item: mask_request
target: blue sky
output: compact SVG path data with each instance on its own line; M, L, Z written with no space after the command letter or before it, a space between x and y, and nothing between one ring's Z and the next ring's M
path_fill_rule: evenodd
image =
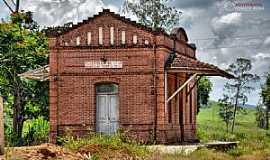
M230 0L173 0L169 3L179 9L183 12L180 19L180 25L186 29L190 42L196 43L198 49L197 54L198 59L217 65L224 69L238 57L242 57L251 59L253 64L253 72L261 76L270 70L270 0L232 0L235 2L246 2L244 3L254 2L262 4L264 8L256 9L236 10L230 6ZM120 8L123 2L122 0L35 0L23 0L21 9L33 11L35 20L41 25L46 26L60 25L69 22L77 22L95 14L103 8L110 8L112 11L120 13ZM210 78L215 85L211 94L211 99L218 100L222 95L223 85L228 80L221 78ZM259 99L260 83L254 86L255 90L250 93L248 104L257 104ZM7 18L9 13L2 0L0 3L0 18ZM135 17L131 15L125 15L133 18Z

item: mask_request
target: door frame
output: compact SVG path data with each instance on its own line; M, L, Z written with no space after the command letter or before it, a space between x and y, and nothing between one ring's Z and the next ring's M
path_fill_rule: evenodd
M94 86L95 96L94 94L95 115L95 131L96 133L100 133L102 132L98 132L97 128L98 124L97 120L98 116L98 111L97 106L98 108L97 104L98 105L97 99L98 95L103 95L107 97L105 98L107 98L111 95L116 95L117 97L117 107L116 107L118 111L117 112L118 115L117 116L118 120L117 118L118 130L119 128L120 116L120 105L119 88L120 88L118 83L112 82L98 82L100 83L96 83ZM115 85L117 90L116 92L104 92L98 93L97 91L97 87L102 85ZM109 135L114 134L110 132ZM110 128L111 125L109 125ZM105 99L107 100L109 99ZM112 123L108 123L110 124Z

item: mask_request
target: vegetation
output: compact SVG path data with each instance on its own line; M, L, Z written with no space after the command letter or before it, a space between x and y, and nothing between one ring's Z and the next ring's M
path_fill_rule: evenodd
M262 129L259 129L256 124L256 109L246 109L246 114L240 114L236 116L238 116L238 120L235 127L236 129L234 133L226 133L226 127L224 123L218 114L219 107L218 103L211 103L210 107L202 110L198 117L198 131L197 133L200 140L204 142L215 140L226 141L239 141L238 147L229 150L225 153L230 156L235 157L247 156L254 157L250 159L256 159L256 155L265 156L270 156L270 132Z
M133 140L131 140L123 134L119 132L119 133L113 136L108 136L99 134L95 134L89 135L83 138L79 138L75 139L75 138L71 136L67 136L62 138L59 138L59 140L63 145L65 147L74 151L75 151L86 154L87 155L91 155L92 159L105 159L110 157L111 158L119 158L130 157L133 159L142 158L146 158L146 156L150 153L148 149L144 145L140 144ZM119 155L120 157L117 156Z
M197 105L198 103L197 113L199 113L201 107L204 106L208 105L208 104L210 93L212 90L213 85L211 81L208 79L210 78L208 78L204 76L205 77L203 77L199 80L198 84Z
M228 134L229 131L229 125L230 123L233 119L233 106L230 101L228 96L227 95L223 95L223 99L220 99L219 102L220 107L219 110L219 115L223 121L224 121L226 125L226 130Z
M7 139L14 145L24 145L26 140L22 139L24 122L43 117L46 121L48 118L48 82L39 82L20 78L18 75L32 69L37 68L48 63L47 61L48 57L43 53L47 53L47 40L44 34L39 31L38 27L34 21L32 21L32 14L28 12L26 13L13 13L9 22L0 23L0 62L1 60L0 69L0 95L4 97L6 116L5 116ZM12 124L9 123L12 118Z
M241 104L244 106L248 99L246 94L255 88L253 86L251 83L259 80L259 76L255 74L250 73L250 72L252 68L251 60L243 58L237 58L236 62L230 65L227 71L231 72L235 77L235 79L232 79L231 82L227 83L224 87L226 96L230 97L231 103L234 104L233 119L232 125L231 132L234 132L235 123L236 119L236 114L239 109Z
M263 128L268 129L269 129L269 119L270 103L270 74L269 72L266 78L265 84L262 87L261 95L262 97L263 103L265 106L265 127Z
M170 7L168 4L170 0L143 0L135 1L125 0L124 3L123 8L124 8L123 12L130 12L136 16L141 24L150 27L154 29L163 28L169 31L171 30L173 26L176 26L179 22L180 17L181 13L179 10L174 7Z

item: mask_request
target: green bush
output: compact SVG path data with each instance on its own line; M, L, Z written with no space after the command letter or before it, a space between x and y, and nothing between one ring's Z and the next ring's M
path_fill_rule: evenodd
M46 142L48 142L49 126L49 125L48 121L43 118L44 117L39 117L39 118L31 120L27 120L24 125L23 136L24 141L24 145L33 145L40 144Z

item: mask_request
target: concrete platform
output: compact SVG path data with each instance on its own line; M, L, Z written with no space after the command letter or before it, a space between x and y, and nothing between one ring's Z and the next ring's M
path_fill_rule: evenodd
M237 146L239 142L230 142L216 141L212 141L214 142L203 143L187 145L154 145L148 146L149 149L153 151L157 151L159 152L171 154L178 153L189 154L197 150L197 149L204 148L214 149L218 150L222 150L223 151L231 148Z

